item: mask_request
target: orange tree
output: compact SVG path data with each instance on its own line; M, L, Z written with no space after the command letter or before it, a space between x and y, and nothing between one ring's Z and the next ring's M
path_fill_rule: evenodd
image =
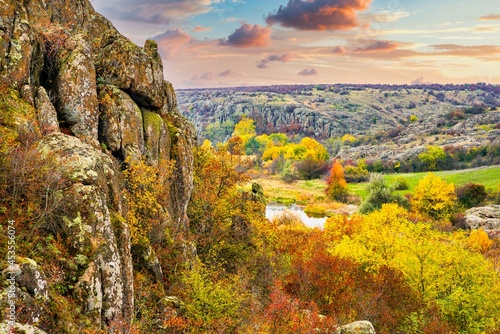
M332 165L329 177L327 181L327 186L325 190L328 197L334 200L341 202L346 202L348 197L348 188L347 183L344 176L344 171L342 166L339 160L335 160Z

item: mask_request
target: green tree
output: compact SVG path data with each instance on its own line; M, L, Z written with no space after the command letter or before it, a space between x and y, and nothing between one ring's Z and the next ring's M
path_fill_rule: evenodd
M368 213L381 208L383 204L390 203L397 203L401 205L407 205L408 203L404 200L402 196L395 194L394 188L387 184L383 175L382 174L372 173L370 176L370 181L367 187L369 193L367 197L363 202L360 207L360 213Z

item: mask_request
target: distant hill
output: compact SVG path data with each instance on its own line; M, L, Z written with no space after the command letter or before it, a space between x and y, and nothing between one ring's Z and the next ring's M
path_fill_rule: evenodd
M255 120L258 134L276 132L284 132L291 136L310 136L323 141L349 134L355 136L355 140L333 153L345 159L382 159L399 160L414 156L423 151L426 145L449 146L465 148L500 144L500 113L497 109L500 105L500 85L479 84L447 85L430 84L424 85L293 85L181 90L177 91L180 111L195 124L200 140L208 138L214 141L223 141L232 131L231 127L244 115Z

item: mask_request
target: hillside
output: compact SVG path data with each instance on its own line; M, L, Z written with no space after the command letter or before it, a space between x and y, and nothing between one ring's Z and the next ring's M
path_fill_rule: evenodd
M349 85L337 84L332 85L277 86L261 87L244 87L229 89L178 90L179 110L195 124L200 139L208 138L214 141L224 141L231 133L231 127L245 115L255 120L257 134L279 132L300 136L310 136L323 141L349 134L355 136L355 140L342 148L339 153L337 148L333 153L344 159L370 159L405 160L421 153L427 144L465 148L500 144L500 112L496 109L500 104L500 87L486 84L464 85Z

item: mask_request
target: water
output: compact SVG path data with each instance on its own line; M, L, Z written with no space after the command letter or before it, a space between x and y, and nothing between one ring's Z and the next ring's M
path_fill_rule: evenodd
M270 220L281 214L286 210L287 210L299 216L302 221L307 226L312 228L317 227L322 228L327 218L325 217L320 218L308 217L301 207L294 205L288 207L283 205L266 205L266 217Z

